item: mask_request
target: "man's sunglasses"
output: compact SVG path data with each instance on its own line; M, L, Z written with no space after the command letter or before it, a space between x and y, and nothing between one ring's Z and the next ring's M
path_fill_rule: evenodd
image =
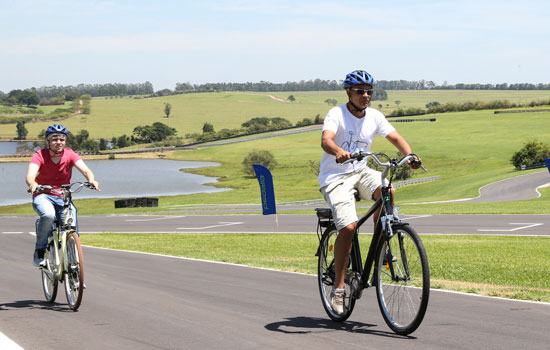
M357 92L357 94L362 95L366 94L365 93L365 92L370 96L372 96L374 90L372 89L353 88L352 88L350 89L353 90Z

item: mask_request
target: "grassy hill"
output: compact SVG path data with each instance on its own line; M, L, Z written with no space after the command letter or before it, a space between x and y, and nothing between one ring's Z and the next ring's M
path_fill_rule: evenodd
M318 114L324 118L330 106L323 102L328 99L336 99L340 105L347 100L344 91L325 91L323 92L288 92L280 93L246 92L227 92L188 94L144 99L132 97L118 98L95 98L91 101L91 115L77 115L61 121L65 125L74 133L84 129L88 130L91 138L98 139L103 137L107 139L124 134L130 135L136 125L150 125L154 122L162 122L177 130L180 137L190 133L202 132L202 127L205 122L211 123L216 130L238 128L244 122L255 117L283 117L294 123L305 118L313 118ZM388 90L388 99L384 101L373 101L372 106L387 114L400 107L405 109L411 107L424 108L427 103L436 101L442 104L452 102L506 100L518 103L525 103L550 97L550 91L527 90L523 91L491 90L418 90L399 91ZM29 138L37 137L38 133L52 123L46 121L26 124ZM15 124L0 124L0 138L8 139L16 136ZM172 104L172 115L169 119L164 116L164 103ZM284 102L271 98L270 95L279 99L286 100L291 94L296 98L295 102ZM52 110L52 106L40 107L46 114Z
M414 214L419 213L536 213L545 214L550 212L550 188L542 189L543 197L531 200L497 203L462 203L413 205L408 203L439 201L474 197L478 195L478 189L484 185L502 179L527 173L515 170L508 160L526 141L536 138L543 141L550 139L550 129L547 128L550 112L499 114L495 115L490 111L474 111L435 115L437 122L394 123L396 127L423 159L425 165L429 170L428 174L417 170L415 177L440 176L440 181L399 188L397 200L404 213ZM261 202L256 179L243 173L241 161L253 149L272 151L279 165L273 172L275 182L277 202L287 202L322 198L318 190L317 178L311 168L311 161L318 162L321 156L320 130L298 134L212 147L170 152L166 158L181 160L215 161L221 163L220 167L196 169L192 172L220 178L215 186L232 188L233 191L209 194L199 194L162 197L158 208L147 208L153 211L165 211L172 207L190 204L225 203L245 204ZM113 211L112 200L86 200L81 206L86 213L104 213ZM373 150L394 154L393 145L378 136L373 145ZM19 209L4 207L6 213L16 213ZM142 209L117 209L117 212L130 211L141 211ZM28 206L22 209L32 213Z
M437 122L395 123L396 128L409 142L417 153L421 155L429 173L417 171L415 177L440 176L441 180L421 185L403 187L398 190L398 199L401 205L408 203L437 201L476 197L479 188L488 183L526 173L516 171L509 161L513 153L519 149L525 141L535 138L542 140L550 140L550 130L544 127L550 118L550 113L493 114L490 110L473 112L441 114L436 116ZM306 133L189 151L179 151L172 154L175 159L217 161L223 163L221 167L206 169L196 169L197 173L219 177L223 180L216 186L229 186L238 190L212 195L194 195L174 199L174 203L259 203L255 178L246 177L241 169L241 161L251 149L266 149L272 152L280 165L274 171L277 200L281 202L321 198L316 177L311 170L310 161L319 161L321 154L319 130ZM547 196L535 200L504 203L417 205L405 206L409 212L452 213L549 213L550 201ZM378 136L373 145L373 150L395 154L394 147Z

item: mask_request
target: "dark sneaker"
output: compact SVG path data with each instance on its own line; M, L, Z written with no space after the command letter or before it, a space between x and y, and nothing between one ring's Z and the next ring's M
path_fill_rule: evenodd
M44 267L46 264L44 257L45 249L36 249L34 253L33 260L33 265L37 267Z
M333 310L336 314L341 315L344 313L344 304L345 290L343 289L336 289L336 288L332 290L331 306Z

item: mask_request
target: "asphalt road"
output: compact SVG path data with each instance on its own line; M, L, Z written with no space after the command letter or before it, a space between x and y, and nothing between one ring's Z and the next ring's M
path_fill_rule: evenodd
M316 233L317 220L315 214L307 215L271 215L267 216L257 215L97 215L90 216L84 215L79 216L79 224L82 233L116 232L121 233L297 233ZM550 236L550 215L402 215L402 219L410 224L421 234L458 234L527 235ZM25 233L34 232L35 216L0 216L0 234ZM367 222L362 226L361 233L372 233L373 226L372 222Z
M477 197L469 200L469 202L498 202L524 200L539 197L540 195L537 188L550 184L550 175L548 170L518 176L492 183L482 187L479 189L480 195Z
M239 266L84 247L86 289L81 307L78 312L69 311L61 288L56 304L50 305L44 302L38 269L31 266L32 234L0 234L0 267L0 331L25 349L57 350L72 349L302 349L379 349L385 347L415 349L548 349L550 316L550 304L523 302L444 292L432 290L427 314L420 328L409 337L395 336L384 323L377 305L374 290L366 290L349 320L342 324L330 322L321 305L315 277ZM0 343L0 349L7 349L5 344Z

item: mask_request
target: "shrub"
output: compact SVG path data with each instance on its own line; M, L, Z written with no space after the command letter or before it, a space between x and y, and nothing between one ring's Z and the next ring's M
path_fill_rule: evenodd
M314 124L314 122L309 118L305 118L301 121L298 121L296 124L297 127L304 126L306 126Z
M540 142L536 140L532 140L524 144L524 145L519 151L515 153L509 161L514 165L517 170L521 169L522 165L529 166L544 163L545 158L550 158L550 145Z
M207 122L205 122L202 129L203 133L212 133L214 132L214 128L213 125Z
M272 171L278 164L274 157L272 153L266 150L253 150L242 160L243 170L247 175L254 176L255 174L252 164L260 164L266 167Z

